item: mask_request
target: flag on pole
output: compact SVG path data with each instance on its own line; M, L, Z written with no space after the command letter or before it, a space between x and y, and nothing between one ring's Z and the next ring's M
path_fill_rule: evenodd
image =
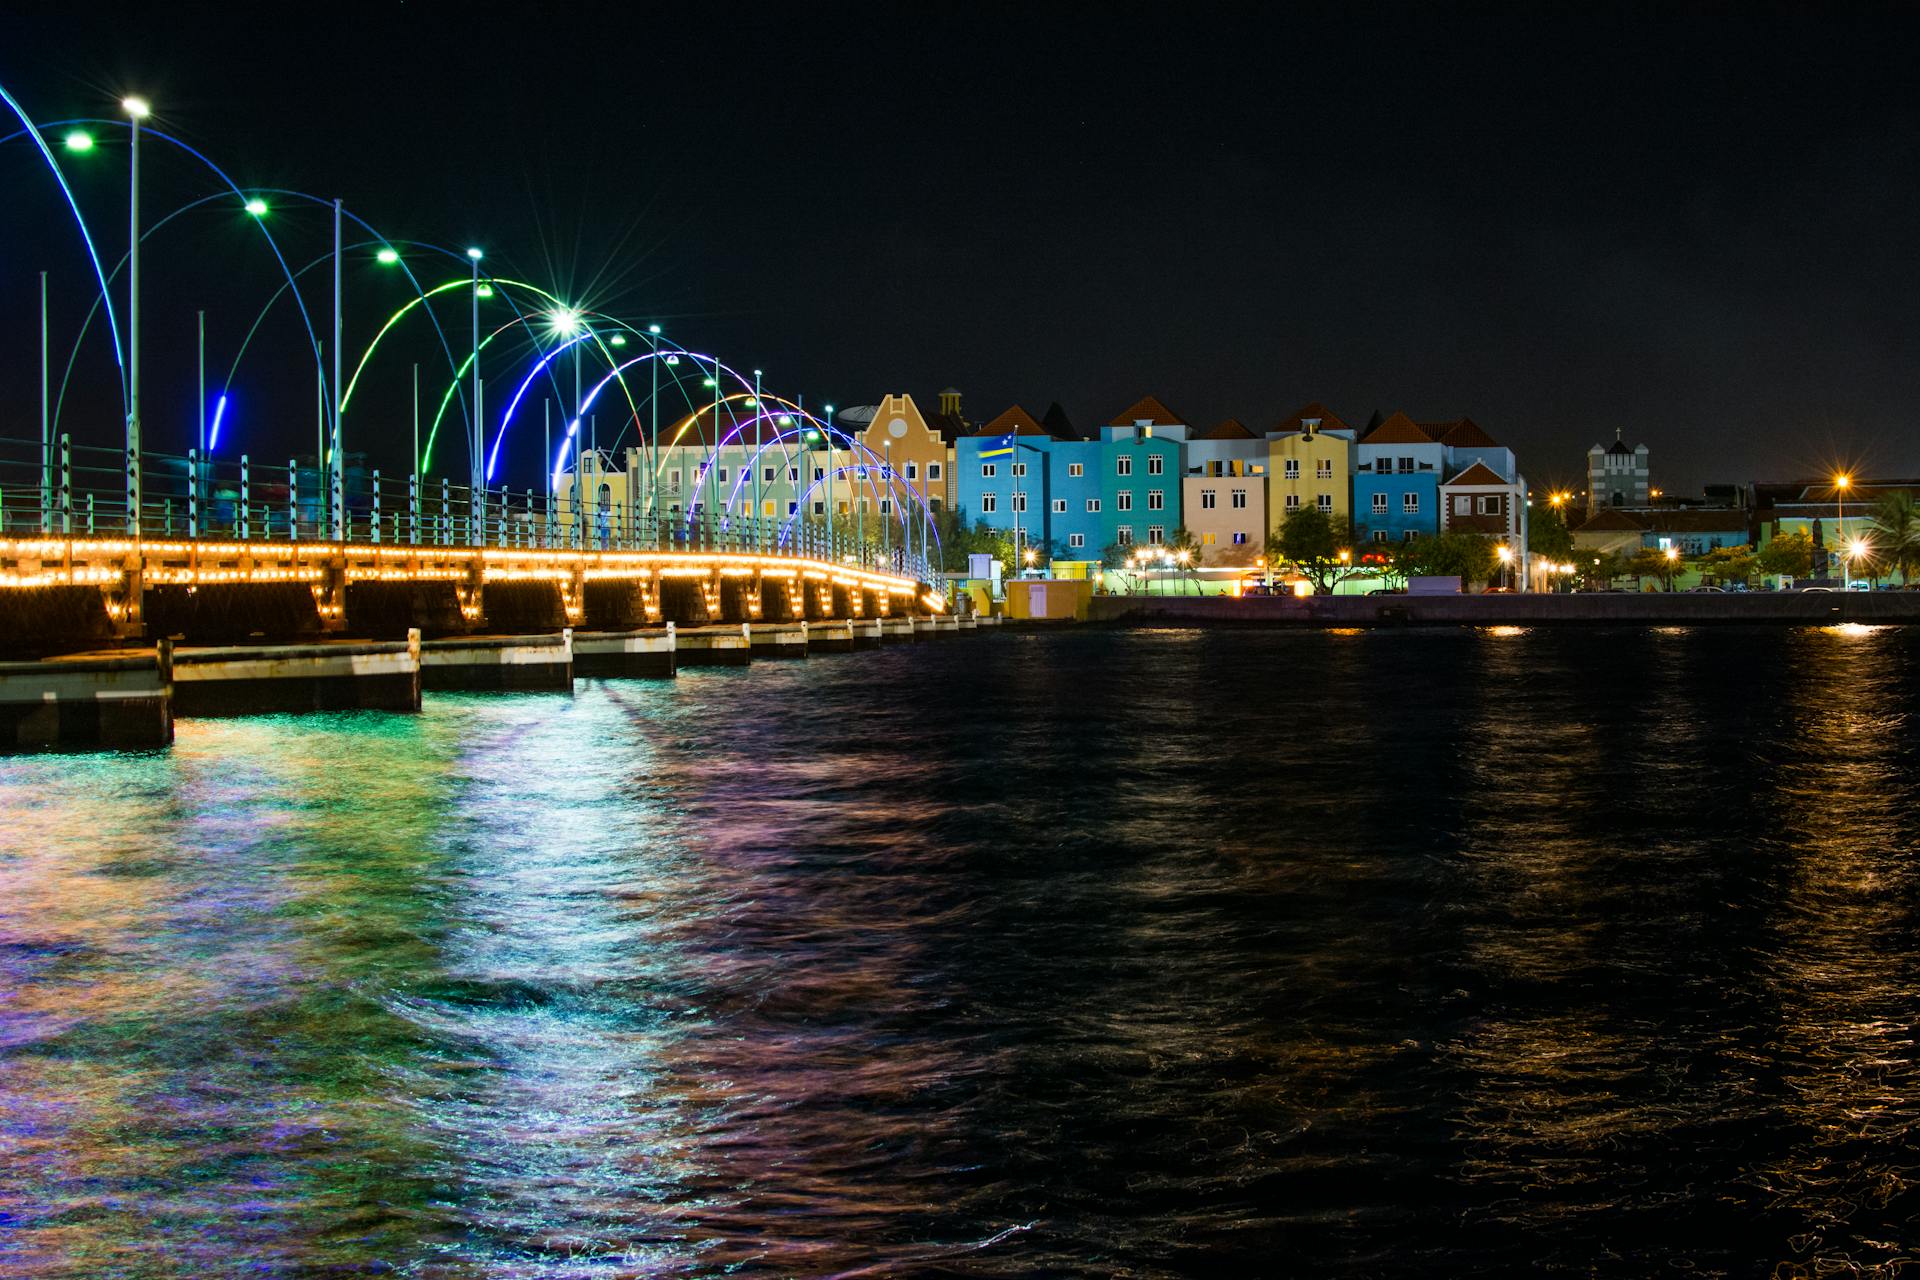
M1013 433L1009 433L991 442L989 448L983 448L979 455L983 459L1010 455L1013 451Z

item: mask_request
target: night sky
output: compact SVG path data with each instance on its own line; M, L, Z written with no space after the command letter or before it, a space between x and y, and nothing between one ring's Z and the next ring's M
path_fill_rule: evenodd
M1557 6L1274 11L1193 6L395 6L15 7L0 22L0 81L40 120L111 113L124 92L150 96L157 125L201 147L239 182L337 195L389 236L487 248L487 264L667 331L819 404L959 386L976 420L1019 401L1038 415L1055 398L1085 427L1151 392L1201 426L1231 414L1260 427L1316 399L1360 426L1376 408L1425 420L1468 415L1516 449L1534 485L1576 482L1591 442L1647 441L1662 488L1819 473L1840 459L1881 474L1920 475L1920 438L1909 422L1920 387L1920 201L1914 23L1890 10L1650 9L1568 16ZM232 209L207 207L147 242L147 417L152 448L184 449L191 433L193 311L210 310L210 365L225 371L238 336L280 282L272 260ZM36 273L54 271L57 365L89 302L79 247L40 163L17 141L0 150L0 433L35 436ZM236 381L236 429L259 455L312 447L312 373L286 312L275 313ZM443 357L424 339L384 355L349 444L403 470L407 366ZM125 251L124 140L105 135L93 158L67 163L104 250ZM83 351L65 429L102 444L119 439L110 361L99 344ZM348 275L352 350L408 295L369 265ZM145 200L155 216L211 189L191 166L152 147ZM292 259L312 259L331 243L324 215L275 208Z

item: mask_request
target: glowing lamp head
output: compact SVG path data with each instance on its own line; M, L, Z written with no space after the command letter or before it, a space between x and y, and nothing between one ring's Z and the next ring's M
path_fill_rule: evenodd
M706 377L702 379L702 386L710 388L717 386L715 379L711 377Z
M1665 557L1670 562L1677 561L1680 553L1676 547L1670 546L1665 549Z
M680 363L678 355L668 355L665 359L664 363L669 366L676 366Z
M650 324L648 330L651 335L659 335L662 331L660 325L656 324Z
M1863 539L1854 539L1849 545L1849 552L1852 558L1857 559L1864 557L1868 551L1868 544Z
M549 314L550 327L556 334L571 335L577 332L580 326L580 316L576 310L569 308L560 308Z
M488 284L482 283L477 290L477 296L480 298L491 298L494 294L492 287Z
M264 217L268 211L268 206L264 200L258 197L247 199L244 206L246 213L256 218Z
M138 120L146 118L151 112L150 103L144 97L136 96L128 96L122 100L122 107L129 117Z
M777 416L776 421L779 426L791 426L793 421L791 415L782 414Z
M91 134L83 130L72 130L65 135L64 144L68 151L78 153L88 152L95 148L95 140Z
M610 345L617 347L621 347L625 345L627 340L623 334L616 333L610 337Z
M466 251L466 255L472 260L477 262L482 259L483 255L482 251L478 248L469 247Z
M1848 488L1850 484L1850 476L1844 473L1841 473L1835 476L1834 484L1837 489L1844 490Z
M1025 550L1025 559L1027 564L1031 565L1035 563L1037 558L1037 554L1031 547Z
M1496 553L1498 557L1503 563L1512 561L1513 556L1513 552L1511 547L1506 544L1501 544L1496 549Z
M376 260L383 265L393 265L399 261L399 253L390 247L384 247L376 252Z

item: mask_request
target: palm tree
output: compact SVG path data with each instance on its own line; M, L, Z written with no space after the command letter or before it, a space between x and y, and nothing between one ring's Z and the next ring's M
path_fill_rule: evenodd
M1909 491L1897 490L1885 494L1876 505L1872 518L1875 558L1885 565L1899 570L1904 584L1910 582L1911 569L1920 564L1920 506Z

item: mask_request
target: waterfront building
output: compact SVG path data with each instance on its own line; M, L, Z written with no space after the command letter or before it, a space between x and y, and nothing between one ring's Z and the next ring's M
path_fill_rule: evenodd
M1229 417L1212 428L1190 435L1187 441L1185 464L1189 474L1234 475L1264 475L1268 450L1265 436L1253 430L1236 418Z
M1053 541L1049 525L1049 459L1056 442L1023 406L1013 405L970 435L956 441L954 496L957 511L969 525L982 522L995 529L1012 530L1019 527L1024 543L1042 544Z
M1311 504L1333 519L1337 527L1351 516L1355 440L1353 429L1319 403L1308 404L1292 417L1282 420L1267 438L1268 494L1276 527L1292 511Z
M1256 565L1261 562L1270 525L1267 507L1267 478L1264 473L1251 474L1244 470L1233 470L1231 462L1214 461L1199 471L1189 470L1182 483L1182 502L1185 526L1198 543L1198 561L1203 567Z
M1438 532L1440 519L1439 484L1446 467L1446 448L1403 412L1395 412L1363 435L1357 443L1354 479L1354 521L1356 541L1381 543L1404 541Z
M1874 513L1879 502L1891 493L1906 493L1920 500L1920 479L1850 477L1843 488L1833 476L1817 480L1781 482L1753 482L1747 489L1751 543L1761 549L1777 537L1795 532L1808 534L1814 548L1814 573L1840 575L1832 560L1835 551L1857 537L1872 541Z
M1115 416L1101 433L1101 500L1108 545L1162 545L1182 522L1183 447L1189 432L1188 424L1150 394Z
M1647 444L1628 446L1617 429L1613 444L1603 447L1597 443L1588 450L1588 512L1591 516L1604 508L1646 508L1651 502L1649 451Z
M953 504L953 456L958 435L948 435L958 427L958 413L930 418L922 413L910 394L902 393L882 396L866 429L856 435L866 450L881 458L901 485L924 497L935 511ZM957 409L958 392L951 392Z

